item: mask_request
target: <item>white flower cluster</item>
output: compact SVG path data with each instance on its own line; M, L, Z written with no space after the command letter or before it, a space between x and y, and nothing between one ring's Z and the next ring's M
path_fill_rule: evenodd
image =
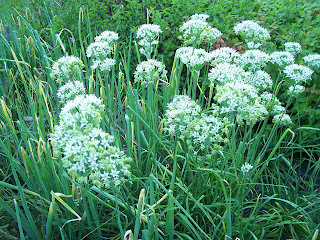
M52 71L50 75L50 77L54 79L58 82L60 83L69 81L73 78L77 79L81 73L82 69L84 68L84 64L83 63L78 57L70 56L65 56L67 57L63 57L59 58L56 62L55 61L52 67Z
M288 94L294 97L296 97L300 95L301 93L305 91L305 87L300 85L293 85L291 86L290 86L288 90Z
M112 31L105 31L100 34L100 35L95 37L95 41L98 42L107 42L112 46L114 45L119 38L118 34Z
M191 20L197 20L206 21L207 18L209 18L209 15L205 14L195 14L191 16Z
M282 126L287 126L293 123L292 122L292 121L289 115L287 114L279 114L274 116L272 121L274 122L272 123L276 123Z
M104 108L102 101L93 95L79 95L73 100L67 102L60 114L60 122L52 135L52 144L56 154L62 153L62 160L63 166L67 169L68 173L74 176L79 182L84 183L89 182L99 187L109 188L112 184L119 185L124 178L130 176L130 168L129 164L132 160L116 147L112 146L114 138L99 127L100 122L102 118L102 112Z
M210 82L210 86L212 87L216 84L219 85L223 85L227 83L233 83L238 82L251 85L255 87L258 91L263 91L272 87L273 83L271 76L265 71L259 70L253 73L245 71L244 69L236 65L232 64L225 63L222 63L215 66L217 67L211 69L209 73L208 78Z
M192 47L182 47L176 50L176 57L178 58L185 64L189 67L193 69L199 70L203 67L206 62L210 61L211 57L209 53L202 49L196 49Z
M191 15L191 20L189 20L182 25L179 30L184 34L178 38L184 40L184 44L187 45L199 45L203 42L214 43L216 39L218 39L222 34L218 29L214 28L211 27L206 21L206 20L209 16L205 14L196 14L192 16Z
M236 64L237 64L245 69L253 72L259 70L260 70L269 62L270 58L270 56L266 53L262 51L258 50L248 50L241 54L241 56L239 58L235 59Z
M234 27L235 33L243 37L247 43L248 48L257 48L270 38L270 35L267 29L263 28L258 24L255 22L250 20L246 20L238 24Z
M78 81L70 81L66 83L66 84L59 88L57 95L59 98L61 103L65 103L70 100L72 100L79 95L85 94L85 88L82 82Z
M295 56L300 53L302 48L300 44L295 42L288 42L284 44L285 48L285 51L289 52L294 56Z
M272 115L281 115L287 112L286 111L286 110L282 105L278 98L273 95L275 94L268 92L263 92L260 96L262 101L261 102L266 108L270 113Z
M320 54L311 54L309 55L308 55L304 57L303 56L304 63L305 61L308 65L308 66L316 68L320 68Z
M153 85L154 84L160 79L165 80L167 71L166 72L165 66L163 63L153 59L149 59L149 60L141 62L137 67L135 72L134 73L134 78L135 82L140 82L142 87L144 87L148 85L149 84Z
M153 45L155 45L159 43L158 39L160 34L162 33L162 30L161 30L159 25L149 24L144 24L140 26L137 31L137 38L140 39L142 39L137 43L143 48L140 48L140 52L146 56L148 58L150 58L153 51Z
M297 84L299 85L306 82L306 81L311 79L311 75L313 74L313 71L308 67L301 65L295 64L291 64L293 65L289 65L284 68L284 72L286 75L286 77L291 79L294 80L295 84Z
M233 83L227 83L222 86L217 86L216 90L217 90L216 94L214 98L220 106L220 114L226 114L235 116L238 124L242 125L245 120L247 124L254 124L258 121L263 120L268 113L266 107L261 103L261 99L258 94L258 92L253 86L239 82L235 82Z
M294 64L295 58L294 60L294 56L289 52L285 51L277 51L270 54L270 62L274 63L272 64L276 64L280 67L283 67L289 65Z
M188 147L196 151L199 150L203 150L207 146L219 142L223 142L228 141L222 137L226 129L227 124L230 124L224 119L220 119L213 114L207 114L202 111L200 106L196 102L192 100L187 96L182 95L178 95L173 98L173 100L167 105L167 109L165 113L164 126L164 131L170 135L179 138L187 143ZM215 147L219 147L216 144Z
M247 72L242 68L236 65L227 63L220 63L210 70L208 77L210 81L210 85L212 88L215 84L219 85L223 85L227 83L240 82L245 82L250 80L248 80L250 77L250 73Z
M248 163L246 163L243 165L242 166L240 170L244 173L243 174L249 173L248 172L254 167Z
M235 59L240 57L240 54L235 50L231 48L227 47L221 47L221 48L213 50L210 54L211 59L211 65L214 66L221 63L234 63L234 61Z
M111 71L111 67L115 65L116 61L112 58L111 59L111 55L113 52L114 46L117 40L119 39L118 34L112 31L105 31L100 34L100 35L95 37L95 42L91 43L88 47L86 51L87 57L90 57L94 59L94 63L91 67L92 69L96 69L98 68L102 71Z

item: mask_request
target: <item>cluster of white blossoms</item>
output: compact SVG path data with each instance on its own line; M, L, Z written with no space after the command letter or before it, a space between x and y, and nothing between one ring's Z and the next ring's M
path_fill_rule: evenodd
M239 53L235 50L229 47L221 47L221 48L213 50L211 53L209 53L212 60L211 61L211 65L214 66L221 63L227 63L231 64L235 62L234 61L235 59L240 57L240 53Z
M303 58L304 62L307 63L307 64L309 67L320 68L320 54L312 54L308 55L304 57Z
M227 83L238 82L244 82L249 81L250 75L251 74L247 72L242 68L236 65L227 63L220 63L215 66L215 67L211 69L208 75L208 78L210 82L210 86L213 87L216 85L223 85Z
M227 83L221 86L217 86L216 91L217 91L214 100L216 100L219 105L219 114L227 114L235 117L238 124L242 125L245 120L247 125L254 124L258 121L263 120L268 113L267 109L262 103L257 90L253 86L239 82L232 83Z
M300 95L301 93L305 91L305 87L301 85L293 85L291 86L290 86L288 90L288 94L294 97L296 97Z
M159 42L158 38L162 31L159 25L151 24L144 24L140 26L137 31L137 38L140 39L138 43L142 48L140 48L140 52L148 58L148 59L151 58L151 54L153 51L153 45L157 45Z
M211 57L209 53L208 53L203 49L196 49L192 47L182 47L176 50L176 57L180 59L184 64L193 69L197 70L201 70L205 63L210 61Z
M191 20L197 20L206 21L210 16L206 14L195 14L191 16Z
M312 76L313 72L309 67L301 65L296 64L292 64L290 65L289 65L284 68L284 72L286 75L286 77L294 81L295 83L295 84L299 85L311 79L311 74Z
M113 46L119 38L119 37L118 33L116 33L112 31L105 31L103 32L99 35L95 37L95 41L98 42L108 42L109 44L109 45Z
M74 100L68 101L61 111L59 125L55 127L54 133L52 135L52 145L56 154L62 154L62 162L65 169L81 183L85 183L89 182L99 187L109 188L112 184L119 185L125 178L130 176L130 168L129 164L132 160L116 147L112 146L114 139L111 135L103 131L99 126L102 119L102 115L104 107L102 100L93 95L79 95Z
M148 85L153 85L159 80L166 80L166 76L167 72L163 63L153 59L149 59L149 60L141 62L137 67L135 72L134 73L134 81L140 83L142 87L144 87Z
M173 137L177 137L182 140L186 142L189 148L195 151L202 150L207 146L220 142L225 142L227 141L223 136L227 130L226 126L230 123L225 119L221 119L215 116L217 112L211 112L211 114L204 113L199 105L195 101L191 100L188 96L182 95L176 95L173 99L168 105L165 113L164 126L164 131ZM218 145L214 145L214 147L218 148Z
M191 15L191 20L186 21L180 28L179 30L184 33L179 38L183 40L184 41L184 45L188 46L189 45L197 46L201 44L203 42L214 43L216 39L218 39L222 34L219 30L210 26L206 21L206 20L209 16L205 14L196 14L192 16Z
M244 163L246 164L242 165L240 169L243 173L244 174L248 173L252 168L253 170L253 166L248 163Z
M293 55L289 52L285 51L276 51L270 54L270 60L273 64L277 64L279 67L283 67L289 65L294 64L295 60Z
M81 73L84 66L83 62L77 57L73 56L65 56L67 57L63 57L59 58L56 62L55 61L52 67L52 71L50 75L50 77L54 79L58 82L60 82L58 83L67 82L72 79L77 79Z
M95 37L95 42L91 43L88 47L86 51L87 57L95 59L94 60L94 64L90 67L93 69L99 69L102 71L110 71L112 66L115 65L116 61L112 58L111 59L111 55L113 52L114 46L119 37L117 33L110 31L105 31L100 34L100 35Z
M264 28L255 22L250 20L246 20L238 24L234 27L235 33L243 37L247 43L248 48L253 49L255 49L261 46L264 42L270 38L270 35L267 29Z
M285 51L289 52L294 56L295 56L300 53L302 48L300 44L296 42L288 42L284 44L285 48Z
M79 95L85 94L85 88L82 82L78 81L70 81L66 83L66 84L59 88L57 95L59 98L61 103L65 103L70 100L72 100Z
M266 53L262 51L258 50L248 50L241 54L239 58L235 59L236 64L237 64L246 70L254 72L255 71L262 69L270 60L270 56Z

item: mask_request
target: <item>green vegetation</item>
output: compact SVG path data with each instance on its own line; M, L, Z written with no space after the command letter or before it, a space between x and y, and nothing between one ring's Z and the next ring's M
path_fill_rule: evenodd
M161 1L100 0L40 1L18 1L0 2L1 15L0 32L0 239L125 239L203 239L317 239L320 226L320 158L320 69L315 67L311 79L302 84L306 90L296 98L288 95L289 82L282 70L271 63L262 67L272 78L272 86L267 90L274 97L269 106L262 106L262 91L237 92L255 103L256 112L248 114L249 108L223 113L222 107L228 107L228 102L223 100L227 83L216 82L210 74L212 68L217 67L211 61L193 66L184 62L183 55L177 57L176 50L185 45L180 28L193 14L208 13L207 23L223 32L214 43L204 42L192 45L208 52L226 46L234 48L242 54L247 50L246 41L234 32L233 27L243 20L254 20L270 32L270 39L259 48L269 54L278 50L284 51L284 42L299 42L303 50L294 58L297 64L304 65L303 56L320 52L320 8L318 2L285 0L249 1L222 0L218 1L167 0ZM97 181L97 176L81 178L67 167L67 161L73 162L76 151L67 157L65 145L59 147L59 137L52 135L60 124L66 132L71 126L61 120L70 112L61 110L66 106L58 91L67 82L72 83L76 79L83 84L86 94L93 94L101 103L94 119L79 124L78 132L70 134L68 141L76 139L82 134L81 142L95 127L109 136L106 155L108 159L117 154L123 159L122 165L129 163L131 173L117 182L114 178L109 186ZM141 52L139 42L144 34L136 36L139 26L147 23L159 25L162 31L159 35L159 44L152 44L149 50ZM86 51L97 35L106 30L117 32L120 39L106 47L106 53L87 56ZM83 67L74 68L69 76L56 82L53 64L63 56L77 56L83 63ZM276 103L275 96L283 103L284 111L291 117L292 123L285 126L275 120L271 109ZM220 124L219 133L204 140L204 144L197 144L201 136L192 135L198 128L197 123L212 129ZM183 115L188 105L176 106L178 94L190 97L192 111ZM109 61L110 71L99 70L104 58L115 59ZM85 147L89 153L80 153L87 157L95 145L89 142ZM151 63L158 67L150 73L146 70ZM148 73L143 75L136 71L138 65ZM89 166L85 174L92 171ZM177 124L170 129L170 124Z

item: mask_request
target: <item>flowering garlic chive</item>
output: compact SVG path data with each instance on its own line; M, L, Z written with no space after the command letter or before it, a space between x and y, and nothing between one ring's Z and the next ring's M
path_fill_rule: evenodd
M104 105L102 102L102 100L93 95L79 95L74 100L68 101L61 111L60 116L60 125L64 127L67 133L67 129L81 129L85 130L87 128L92 126L97 127L102 119L102 113L104 109Z
M246 163L243 165L242 166L240 170L244 173L243 174L249 173L248 172L254 167L248 163Z
M261 99L261 104L265 106L266 108L270 113L272 115L284 114L286 111L286 110L282 105L278 98L272 93L265 91L260 95Z
M286 75L286 77L291 79L295 81L295 84L299 85L306 82L306 81L311 79L311 75L313 74L313 71L308 67L301 65L295 64L291 64L293 65L289 65L284 68L284 72Z
M298 85L294 85L290 86L288 90L288 94L294 97L295 97L299 96L303 91L304 93L305 88L304 86Z
M248 44L247 46L250 48L257 48L263 43L267 40L270 39L270 35L267 29L264 28L255 22L250 20L246 20L238 24L234 27L235 33L243 37Z
M209 18L209 15L205 14L195 14L191 16L191 20L197 20L206 21L207 18Z
M251 76L250 77L250 73L247 72L242 68L236 65L227 63L221 63L216 65L216 67L212 68L208 74L208 78L210 82L210 86L212 87L216 84L219 85L223 85L227 83L240 82L244 83L249 81Z
M271 89L273 84L273 81L271 77L267 72L260 70L259 70L249 75L251 76L250 80L245 83L250 84L260 91L263 91L267 89Z
M279 114L274 116L272 121L273 123L277 123L282 126L287 126L293 123L292 122L292 121L289 115L287 114Z
M56 62L55 61L52 67L52 71L50 75L50 77L54 79L58 82L60 83L65 82L67 82L73 78L77 78L81 72L84 67L84 65L82 61L77 57L73 56L65 56L67 57L63 57L59 58Z
M294 64L295 58L294 60L294 56L289 52L285 51L277 51L270 54L270 62L273 62L271 63L276 64L281 67L285 67L283 66Z
M116 61L114 59L110 58L106 58L103 60L95 60L93 65L91 67L92 69L96 69L99 68L101 72L102 71L111 71L112 66L115 65Z
M196 49L192 47L182 47L176 50L176 57L178 58L185 64L189 67L199 70L204 66L204 64L210 60L210 54L208 54L205 50L201 49Z
M202 150L207 146L219 142L225 142L225 138L222 137L226 127L229 122L225 119L220 119L212 114L203 113L199 105L195 101L191 100L188 96L179 95L174 97L172 101L167 105L167 109L165 113L164 126L164 131L170 135L178 138L186 142L189 148L197 151Z
M296 42L288 42L284 44L285 47L285 51L289 52L294 56L300 53L301 52L301 48L302 48L300 44Z
M144 24L140 26L137 31L137 38L140 39L142 39L137 43L142 47L140 50L141 53L148 57L150 57L152 52L153 52L153 45L155 45L159 43L158 39L160 34L162 33L162 30L161 30L159 25L149 24Z
M246 70L254 72L258 70L260 70L269 62L270 58L270 56L266 53L262 51L258 50L248 50L242 54L239 58L235 59L236 64L237 64L242 67Z
M87 57L92 57L96 59L102 60L110 55L110 52L111 54L113 50L113 46L109 46L111 45L107 42L92 42L88 47L86 51Z
M85 88L82 82L78 81L70 81L66 83L66 84L59 88L57 95L59 98L61 103L65 103L70 100L72 100L79 95L81 95L85 94Z
M304 57L303 58L304 62L307 63L307 64L309 67L320 68L320 54L312 54L308 55Z
M247 124L254 124L258 121L263 120L268 113L266 107L261 103L261 99L258 94L258 92L253 86L239 82L232 83L227 83L222 86L217 86L217 92L214 98L220 106L220 114L226 114L229 116L236 116L236 119L239 124L243 124L245 120Z
M230 64L234 62L234 59L240 57L240 54L235 50L231 48L227 47L221 47L221 48L213 50L211 53L209 53L212 60L211 61L211 65L215 66L216 65L222 63L230 63Z
M218 39L222 34L218 29L214 28L213 28L206 22L202 20L198 19L191 19L183 24L180 28L179 30L184 33L179 38L183 40L185 45L198 45L204 42L214 43L216 39Z
M118 33L111 31L105 31L103 32L99 35L95 37L95 41L98 42L106 42L111 46L113 46L115 42L119 39Z
M149 60L141 62L137 67L135 72L134 73L134 78L135 82L140 82L142 87L146 86L146 85L150 84L152 85L156 83L159 79L166 80L166 74L167 72L163 63L153 59L149 59Z

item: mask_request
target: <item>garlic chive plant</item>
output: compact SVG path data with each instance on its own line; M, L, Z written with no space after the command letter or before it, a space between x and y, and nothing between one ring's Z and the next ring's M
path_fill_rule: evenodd
M247 47L250 49L256 49L260 47L266 40L270 39L270 35L267 29L264 28L255 22L250 20L246 20L236 25L234 28L235 33L239 35L244 38L245 42L247 43Z
M196 14L192 16L191 15L191 20L186 21L180 28L180 32L184 33L179 37L184 42L184 46L190 46L190 45L196 48L200 46L201 43L209 43L209 45L213 44L222 34L219 30L210 26L206 21L206 20L209 16L205 14Z
M104 72L104 71L108 72L111 71L111 67L115 65L116 61L112 58L112 54L114 49L114 46L119 38L117 33L110 31L105 31L100 34L100 35L95 37L95 42L91 43L88 47L86 51L87 57L92 58L93 58L94 64L90 67L93 69L99 69L99 70Z
M152 57L152 52L154 51L153 46L158 44L159 42L159 37L162 32L159 25L149 24L142 24L138 29L136 35L137 33L137 38L140 39L137 43L141 46L140 51L140 52L148 58L146 59L151 59Z
M163 63L153 59L149 59L149 60L141 62L137 67L135 72L134 73L134 81L141 84L142 87L146 87L148 85L153 85L159 81L159 80L166 81L166 76L167 72Z
M82 70L84 66L83 62L77 57L73 56L65 56L67 57L63 57L59 58L56 62L55 61L52 67L52 71L50 75L50 77L54 79L59 83L67 82L73 79L74 80L80 78L78 77L82 75Z

